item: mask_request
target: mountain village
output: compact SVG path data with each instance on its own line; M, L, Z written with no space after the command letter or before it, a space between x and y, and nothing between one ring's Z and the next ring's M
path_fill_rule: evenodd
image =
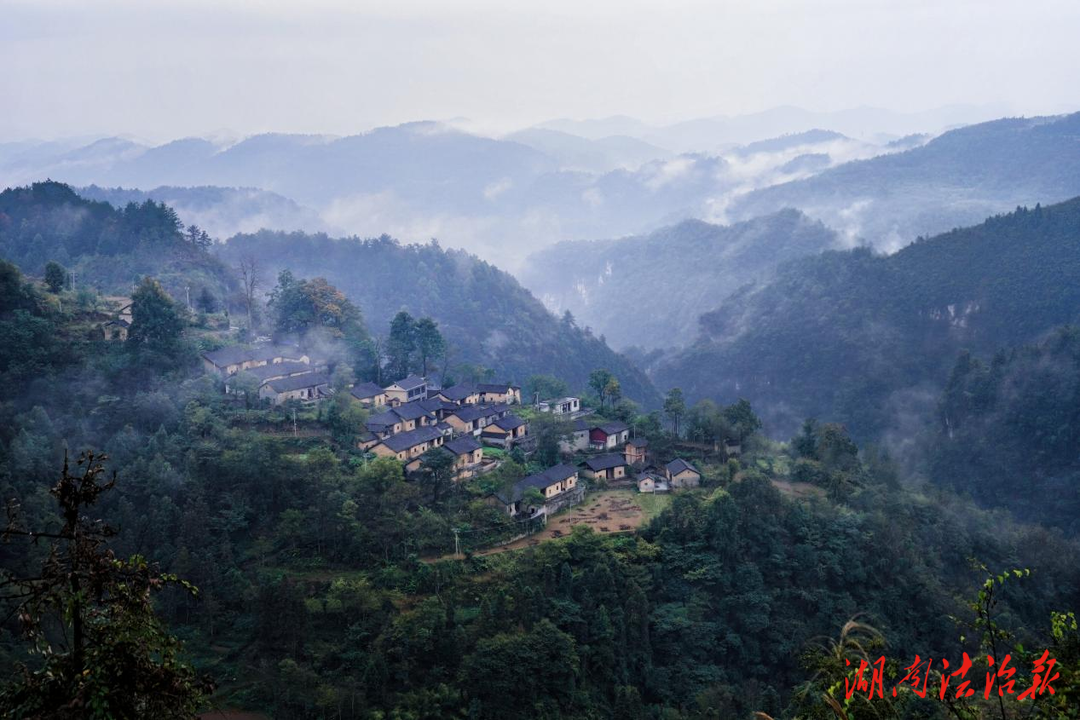
M491 493L487 501L516 519L541 519L584 501L590 482L605 487L631 487L642 493L664 493L699 486L702 475L688 460L653 458L647 440L634 438L627 423L593 418L577 396L538 400L531 406L522 405L521 387L512 383L455 384L444 388L433 378L411 374L384 386L369 382L356 383L347 389L351 399L369 412L357 448L377 457L392 457L401 462L407 474L420 472L433 452L440 450L452 456L453 479L457 483L492 471L500 465L502 452L518 448L528 454L534 446L529 420L520 412L544 413L565 422L566 432L559 445L565 461L519 480L509 489ZM258 399L278 407L287 403L310 404L335 396L327 360L301 347L285 343L263 342L250 345L233 345L202 353L204 371L223 380L226 393L238 393L241 377L256 385Z

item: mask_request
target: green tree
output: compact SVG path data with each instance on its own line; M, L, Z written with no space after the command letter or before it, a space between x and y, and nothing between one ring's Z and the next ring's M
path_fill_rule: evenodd
M682 418L686 411L686 404L681 389L676 387L671 389L665 399L663 406L664 411L671 422L673 434L678 438L680 434L680 423Z
M384 350L388 361L387 368L392 378L399 379L408 375L412 367L413 358L417 348L416 323L411 315L404 310L397 313L391 322L390 333Z
M139 555L119 561L106 544L113 531L85 514L116 482L115 476L106 480L102 457L86 452L78 461L80 471L71 474L66 458L59 482L49 491L59 504L60 528L53 532L28 530L15 515L2 535L5 543L17 538L50 538L54 544L38 572L20 578L6 571L0 578L4 601L13 605L12 614L20 618L24 636L40 660L38 668L25 668L0 690L0 710L5 717L78 718L191 718L212 686L179 661L179 643L167 631L154 612L151 595L173 584L194 593L196 589L170 575L160 574Z
M161 286L158 281L152 278L144 278L132 296L132 321L128 341L135 347L145 347L159 351L166 352L174 348L179 340L184 324L175 304Z
M687 434L692 439L700 442L717 443L725 437L732 431L723 411L711 400L706 399L698 402L687 411L686 416Z
M622 395L620 383L616 377L612 376L605 385L605 395L609 400L613 408L620 399Z
M289 270L279 273L278 284L271 294L270 303L276 314L275 330L280 333L297 333L302 336L317 328L325 329L334 337L358 340L366 339L361 313L358 308L349 301L341 291L319 276L310 280L297 280Z
M203 286L196 300L196 304L200 311L204 313L213 313L217 311L218 305L217 299L207 286Z
M445 355L446 347L445 341L439 330L436 322L430 317L420 318L414 328L416 349L419 356L421 374L427 377L430 361L437 360Z
M437 505L452 486L454 473L453 467L455 459L452 453L441 446L428 451L421 456L420 476L422 484L428 488L432 505Z
M530 432L536 439L536 458L541 465L548 466L558 463L561 455L560 443L572 437L572 426L567 422L548 413L541 413L530 423Z
M192 223L187 229L183 236L192 247L204 250L211 246L213 241L207 233L196 225Z
M615 379L613 374L609 371L605 369L596 369L591 372L589 378L589 387L595 391L600 401L601 409L603 409L611 381Z
M724 409L724 416L734 433L736 441L742 442L760 429L762 425L761 421L753 412L750 402L744 398Z
M791 447L797 457L815 460L818 459L817 444L818 446L818 423L816 419L812 418L805 419L798 435L793 438L791 442Z
M65 284L67 272L58 262L50 261L45 265L44 281L50 292L59 293L63 288Z

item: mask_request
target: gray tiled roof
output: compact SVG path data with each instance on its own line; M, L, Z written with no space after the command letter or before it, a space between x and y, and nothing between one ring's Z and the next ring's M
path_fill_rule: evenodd
M390 385L395 385L400 388L407 391L420 387L426 384L426 380L422 377L412 374Z
M527 423L522 419L514 414L510 414L495 421L493 425L505 431L510 431L525 425Z
M627 465L623 454L606 454L585 460L585 465L594 472L598 472L621 466Z
M264 366L260 366L241 371L249 374L261 381L266 381L272 379L304 374L314 372L315 368L308 364L300 362L285 361L281 363L271 363Z
M422 407L419 403L414 401L400 405L389 410L404 420L416 420L422 417L432 414L432 412Z
M350 391L351 395L359 400L364 400L373 398L384 393L384 389L371 382L365 382L354 386Z
M329 384L329 377L324 373L309 373L305 374L270 380L264 383L278 393L282 393L290 391L321 386Z
M442 436L441 432L435 428L430 426L425 426L414 430L393 435L383 440L382 443L394 452L401 452L421 444L433 440Z
M508 407L505 405L488 405L484 406L468 406L459 409L450 414L457 417L464 422L471 422L484 417L490 417L507 411Z
M480 383L475 386L477 391L485 393L505 393L509 390L520 389L519 387L511 384Z
M261 344L252 346L234 345L203 353L203 357L218 367L224 367L249 361L269 361L278 357L297 360L306 354L298 348L290 346L267 344Z
M612 421L594 426L597 429L601 430L607 435L612 435L626 431L629 429L627 425L620 421Z
M552 467L544 471L527 477L516 483L515 487L523 490L529 487L535 487L541 490L559 482L577 473L578 469L572 466L564 464L560 464Z
M468 397L477 393L477 389L471 386L458 384L451 387L440 390L439 394L451 401L460 402Z
M700 474L698 470L695 467L685 460L679 458L668 463L665 467L667 471L674 475L686 470L689 470L695 473Z
M449 441L444 444L445 447L456 455L460 455L473 452L483 446L471 435L466 435Z

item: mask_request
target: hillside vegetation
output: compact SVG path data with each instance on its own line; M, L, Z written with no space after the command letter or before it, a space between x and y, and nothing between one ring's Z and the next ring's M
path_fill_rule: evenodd
M974 226L916 242L891 256L880 256L867 249L822 254L784 264L771 284L735 294L714 311L701 316L702 333L696 343L658 371L657 380L663 386L679 385L692 396L721 399L748 397L778 432L790 432L807 415L844 422L859 438L875 437L911 410L911 403L933 402L961 349L987 354L1033 340L1054 327L1080 319L1080 203L1079 199L1053 206L1018 210Z
M691 219L644 235L615 240L563 242L532 255L521 274L524 283L556 311L570 310L580 322L603 334L614 347L676 348L687 343L697 333L698 317L743 285L767 279L780 262L821 252L835 244L834 233L799 212L790 210L725 227Z
M644 373L570 318L557 319L510 275L466 252L441 249L435 242L427 245L403 245L388 237L365 240L355 238L333 239L325 235L262 232L232 238L221 250L222 257L234 265L243 257L257 257L269 275L286 268L300 276L322 275L346 293L370 317L375 333L386 333L390 319L403 308L415 316L431 316L451 340L451 361L476 363L493 370L496 377L523 382L531 374L553 374L566 380L574 389L586 389L590 371L605 367L618 377L625 397L653 407L660 398Z
M203 288L222 298L235 286L230 272L208 252L210 238L187 232L174 211L167 205L146 199L129 202L118 208L108 203L84 199L65 184L49 181L0 192L0 257L11 260L28 273L41 274L47 262L55 262L75 273L76 288L86 285L106 294L127 295L141 276L154 275L174 296L184 297L189 286L194 294Z

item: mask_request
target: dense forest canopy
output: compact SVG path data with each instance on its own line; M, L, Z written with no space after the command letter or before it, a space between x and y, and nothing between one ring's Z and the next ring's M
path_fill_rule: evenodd
M650 349L675 349L686 343L696 332L698 317L744 285L768 279L775 267L784 261L818 253L833 246L837 239L831 230L796 211L789 210L726 227L692 219L645 235L613 240L561 242L531 256L520 273L525 285L557 311L570 310L580 321L596 328L617 348L639 346ZM649 312L635 311L643 294L649 297Z
M1080 328L1076 326L1058 330L1038 345L1020 347L983 360L965 353L957 360L940 399L926 457L927 471L937 482L970 494L986 505L1009 507L1017 516L1033 522L1059 526L1072 536L1080 532Z
M716 310L702 315L700 339L655 375L660 386L680 385L690 396L729 400L742 395L754 402L776 432L789 433L808 415L844 422L860 438L873 438L902 420L909 411L925 412L946 380L956 358L963 349L986 355L1037 339L1055 327L1080 320L1080 199L1052 206L1021 209L974 226L915 242L893 255L880 256L867 249L826 253L784 264L771 284L732 295Z
M151 200L129 203L118 209L107 203L84 199L63 183L48 181L21 188L9 188L0 193L0 256L12 261L27 272L39 274L50 260L75 273L74 279L77 288L84 284L105 294L126 295L143 275L153 275L172 291L180 295L186 287L206 288L221 298L233 287L229 271L206 252L212 240L197 228L185 228L171 207Z

